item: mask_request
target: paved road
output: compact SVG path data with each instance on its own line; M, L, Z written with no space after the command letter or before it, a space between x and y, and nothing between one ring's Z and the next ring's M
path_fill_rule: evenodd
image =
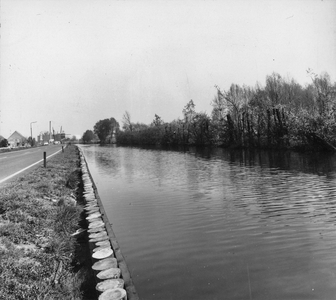
M50 146L45 146L34 148L29 148L24 150L7 152L3 153L0 153L0 184L8 181L13 178L4 181L4 179L37 162L43 158L43 152L46 152L47 157L53 154L61 149L63 145L48 145ZM33 166L36 167L40 165L43 165L43 161ZM26 173L33 168L33 167L25 171ZM23 172L18 175L24 174Z

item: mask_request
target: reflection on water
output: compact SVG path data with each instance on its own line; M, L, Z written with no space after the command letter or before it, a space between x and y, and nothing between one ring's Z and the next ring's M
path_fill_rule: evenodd
M329 299L336 299L336 264L335 260L336 240L336 155L311 155L288 152L262 152L228 151L221 149L147 149L116 147L83 146L84 152L109 218L127 261L141 299Z

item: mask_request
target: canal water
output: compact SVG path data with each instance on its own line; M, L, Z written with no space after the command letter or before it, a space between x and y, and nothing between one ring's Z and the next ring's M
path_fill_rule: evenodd
M186 299L198 300L213 299L262 299L305 299L336 300L336 155L312 155L289 152L282 153L229 151L221 149L199 149L194 148L175 150L145 149L110 146L106 147L81 145L105 209L126 260L140 298L145 300Z

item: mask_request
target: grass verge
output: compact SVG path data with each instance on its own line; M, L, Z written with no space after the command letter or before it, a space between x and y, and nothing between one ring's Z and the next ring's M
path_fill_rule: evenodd
M1 188L0 195L0 299L96 299L95 283L91 267L90 253L87 240L85 235L70 236L85 223L81 195L82 186L80 174L78 150L75 145L65 148L64 153L59 153L47 161L47 167L39 167L33 170L30 174L20 177Z

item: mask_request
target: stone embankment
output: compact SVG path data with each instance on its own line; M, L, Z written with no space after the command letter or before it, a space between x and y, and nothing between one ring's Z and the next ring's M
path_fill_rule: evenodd
M100 294L98 300L112 299L117 300L121 299L126 300L139 300L139 299L124 258L122 254L116 238L106 214L92 177L90 173L84 156L80 147L80 159L83 184L83 196L85 204L84 207L88 228L88 237L92 260L92 267L96 281L96 289Z

